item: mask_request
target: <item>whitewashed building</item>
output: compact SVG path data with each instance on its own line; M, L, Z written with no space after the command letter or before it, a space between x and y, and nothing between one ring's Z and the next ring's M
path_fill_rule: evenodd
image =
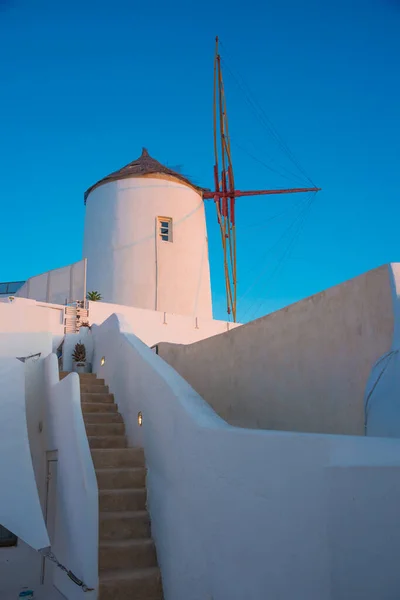
M144 152L137 160L95 184L85 193L86 217L82 261L29 279L14 295L6 291L0 299L0 562L0 600L11 600L32 591L35 599L166 600L262 600L272 598L308 600L393 599L398 598L400 535L397 525L400 510L399 309L400 265L394 264L382 267L256 321L240 326L212 319L211 294L206 225L201 190L179 174L167 169ZM83 342L92 373L80 376L72 369L75 344ZM87 290L101 293L103 301L85 303Z

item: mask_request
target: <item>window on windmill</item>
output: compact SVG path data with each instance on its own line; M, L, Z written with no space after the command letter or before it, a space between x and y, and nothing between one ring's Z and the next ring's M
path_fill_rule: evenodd
M16 546L18 538L14 534L4 527L0 525L0 547L5 547Z
M158 221L159 229L159 235L162 241L168 242L172 242L172 219L170 218L163 217L159 217Z

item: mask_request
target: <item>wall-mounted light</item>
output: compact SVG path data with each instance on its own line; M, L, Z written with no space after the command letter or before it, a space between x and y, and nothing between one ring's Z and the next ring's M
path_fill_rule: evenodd
M105 357L103 356L100 361L100 365L103 366L104 366L104 365L106 361L105 362Z
M142 426L143 417L142 416L142 412L138 412L138 425L141 426Z

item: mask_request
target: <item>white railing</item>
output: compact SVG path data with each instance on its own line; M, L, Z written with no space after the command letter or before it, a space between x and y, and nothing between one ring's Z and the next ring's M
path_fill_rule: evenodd
M80 400L80 387L78 374L72 373L60 382L56 354L51 354L44 360L45 368L47 407L47 420L49 432L49 450L58 450L57 489L57 512L54 541L52 540L52 549L59 560L88 586L95 590L85 593L72 582L63 571L56 568L54 584L69 600L84 598L88 600L96 600L98 595L98 487L82 414Z

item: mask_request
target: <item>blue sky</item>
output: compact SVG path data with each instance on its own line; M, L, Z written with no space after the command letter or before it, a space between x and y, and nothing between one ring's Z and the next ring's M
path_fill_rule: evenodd
M145 145L155 158L171 166L178 165L199 184L212 187L212 89L214 38L217 33L221 40L236 182L239 189L287 187L306 181L255 116L237 82L242 81L311 178L323 188L306 213L298 195L238 200L237 217L239 274L239 319L249 320L390 261L400 260L399 220L400 94L400 3L395 0L321 0L222 1L135 3L127 0L101 1L0 0L0 107L1 251L0 281L18 280L80 259L84 218L83 191L98 179L137 157ZM215 317L225 318L221 250L213 204L207 207ZM295 173L289 182L264 166Z

